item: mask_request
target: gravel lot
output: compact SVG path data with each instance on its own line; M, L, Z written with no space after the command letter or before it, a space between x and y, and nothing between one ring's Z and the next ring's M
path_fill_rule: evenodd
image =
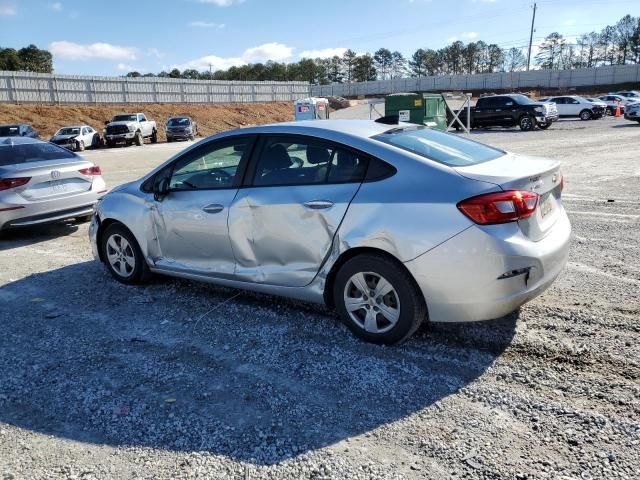
M86 224L72 224L5 233L0 241L0 478L227 478L534 479L640 478L640 168L638 152L640 125L612 118L592 122L562 121L547 131L492 130L473 133L471 138L515 151L560 159L566 177L565 204L575 229L568 267L550 290L505 319L475 324L426 326L404 346L388 348L365 344L353 338L331 312L319 307L256 294L166 278L138 289L117 284L91 256ZM111 186L137 177L187 144L159 145L85 153L100 164Z

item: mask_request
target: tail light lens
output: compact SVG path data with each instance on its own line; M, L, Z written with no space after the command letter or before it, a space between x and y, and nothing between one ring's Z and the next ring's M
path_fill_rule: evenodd
M22 186L29 182L32 177L21 177L17 178L10 178L0 179L0 191L18 187Z
M101 175L101 171L100 167L96 165L88 168L78 170L82 175L95 176Z
M530 217L536 209L539 196L535 192L525 191L514 190L502 192L492 193L476 196L462 201L457 204L458 209L470 219L476 223L482 225L499 224L511 222Z

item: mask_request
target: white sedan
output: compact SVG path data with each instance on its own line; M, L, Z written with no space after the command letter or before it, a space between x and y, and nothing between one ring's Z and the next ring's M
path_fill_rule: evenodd
M60 129L51 137L50 142L73 151L82 151L88 147L97 147L100 143L100 134L90 126L86 125L80 125L78 126L74 126L64 127Z

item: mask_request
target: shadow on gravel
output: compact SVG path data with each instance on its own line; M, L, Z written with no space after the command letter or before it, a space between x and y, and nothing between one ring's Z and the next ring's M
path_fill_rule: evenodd
M426 326L411 340L400 347L379 347L358 341L324 308L271 297L178 280L161 279L146 287L127 287L112 280L97 262L85 262L25 278L0 288L0 422L41 433L82 442L183 451L204 451L262 465L273 464L369 431L419 412L468 385L485 372L512 341L518 314L485 323ZM431 409L423 415L439 415L439 409Z
M0 251L32 245L55 238L70 235L74 233L78 230L78 225L83 222L70 221L29 227L17 228L0 232Z

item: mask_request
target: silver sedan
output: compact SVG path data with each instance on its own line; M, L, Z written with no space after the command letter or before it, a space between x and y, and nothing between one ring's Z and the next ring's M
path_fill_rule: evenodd
M322 303L335 308L346 325L361 338L376 343L397 343L409 337L425 319L435 322L454 322L493 319L509 313L545 290L561 271L567 259L571 227L561 201L563 182L557 161L515 155L453 135L409 124L387 125L370 121L327 121L274 124L216 134L181 152L139 180L117 187L101 200L89 229L94 255L104 263L116 280L128 284L144 282L153 272Z
M0 230L17 227L22 227L74 218L90 218L96 203L108 191L98 166L57 145L26 137L0 137Z

